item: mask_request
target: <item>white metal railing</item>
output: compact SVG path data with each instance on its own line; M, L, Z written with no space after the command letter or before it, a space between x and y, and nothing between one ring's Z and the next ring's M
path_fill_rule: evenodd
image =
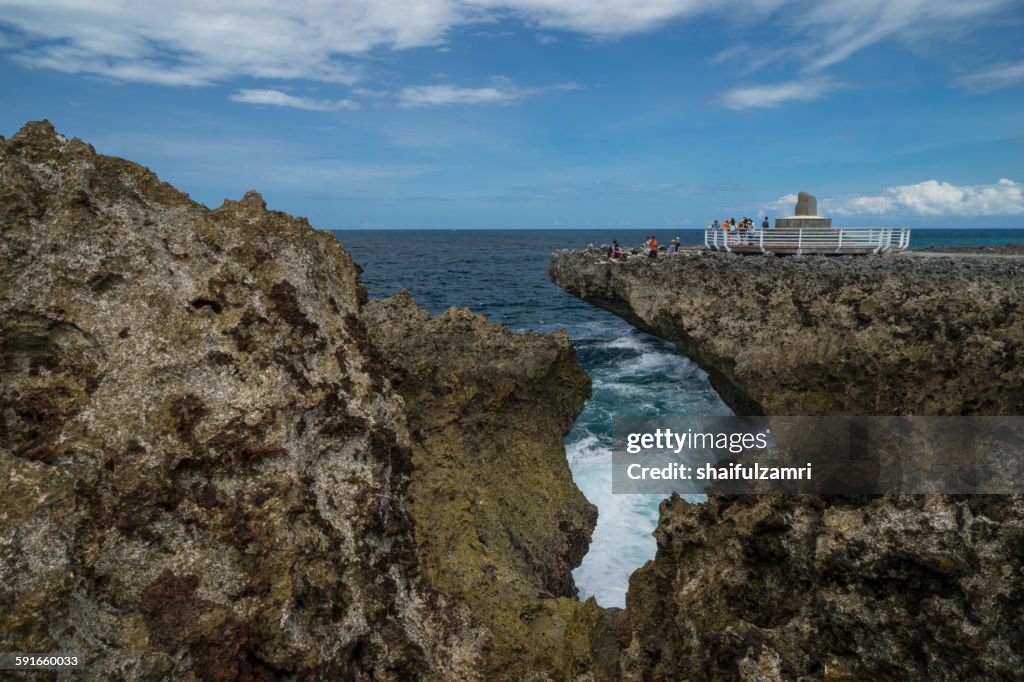
M747 252L777 252L801 254L806 253L822 254L829 253L879 253L892 250L903 250L909 247L911 228L873 227L844 227L840 228L796 228L760 229L735 232L709 228L705 230L705 246L711 250Z

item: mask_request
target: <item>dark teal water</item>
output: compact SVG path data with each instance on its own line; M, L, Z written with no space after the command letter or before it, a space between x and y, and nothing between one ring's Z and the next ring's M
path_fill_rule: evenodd
M599 519L589 554L574 574L583 598L593 595L603 606L623 606L629 575L655 554L655 544L651 534L657 523L659 496L611 494L611 415L724 415L730 413L709 384L705 373L684 357L677 356L672 345L633 329L619 318L581 302L549 282L546 269L552 251L620 241L624 246L641 244L649 231L522 230L376 231L338 231L334 233L364 270L363 280L373 298L386 297L407 288L420 305L436 315L451 306L467 307L518 331L567 329L583 366L593 379L593 395L566 440L567 458L578 486L599 509ZM911 247L1024 243L1024 230L916 230L911 237ZM703 238L701 230L655 233L663 243L678 235L685 244L699 244Z

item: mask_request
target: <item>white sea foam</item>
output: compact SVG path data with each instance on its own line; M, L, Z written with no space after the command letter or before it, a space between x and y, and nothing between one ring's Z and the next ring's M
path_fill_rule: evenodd
M624 607L629 577L633 571L654 555L655 543L652 534L657 521L657 505L662 496L614 495L611 491L611 440L591 435L566 447L577 484L588 498L599 510L598 522L593 535L590 550L573 575L582 597L594 596L601 605Z
M593 382L593 394L566 440L567 456L575 481L587 498L599 508L599 516L588 554L573 574L582 599L593 595L602 606L624 607L630 574L654 556L656 545L652 533L658 521L658 506L664 495L616 495L612 493L611 474L612 439L611 424L613 417L621 415L726 415L731 413L708 383L706 375L691 361L676 354L669 344L650 336L623 329L595 326L585 330L585 340L575 328L573 336Z
M608 455L605 451L606 446L602 444L600 437L590 432L584 428L582 437L566 446L567 459L573 468L579 467L581 468L591 463L605 464Z
M630 350L643 351L645 346L645 339L635 334L630 333L616 338L604 345L610 349L625 349Z

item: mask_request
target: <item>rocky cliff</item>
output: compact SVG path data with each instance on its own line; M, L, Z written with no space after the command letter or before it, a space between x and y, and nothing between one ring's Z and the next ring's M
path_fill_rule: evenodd
M829 257L771 257L697 252L656 261L640 258L613 264L594 252L563 252L554 254L549 271L553 281L585 301L619 314L637 327L667 339L707 371L714 386L738 414L803 415L899 415L1024 414L1024 259Z
M590 389L565 335L515 334L465 310L430 317L406 295L368 303L355 265L335 239L266 206L255 192L210 211L135 164L107 157L36 122L0 145L0 650L71 651L85 655L87 679L742 679L1013 678L1024 665L1024 510L1016 497L846 499L714 496L706 506L671 499L662 505L657 558L633 576L626 613L577 602L570 572L586 550L596 513L571 482L560 441ZM921 412L1019 413L1020 275L1017 262L896 266L887 276L877 261L847 266L806 260L736 263L710 256L608 267L591 254L557 255L552 269L587 297L672 340L706 367L734 406L754 412L898 411L905 398ZM870 387L843 385L878 339L911 343L918 360L897 344L866 359ZM880 379L902 358L917 382ZM792 370L754 371L757 356ZM830 277L848 293L842 298L825 286ZM988 376L964 370L987 363ZM758 297L762 318L745 299ZM782 378L780 398L768 388Z
M391 381L406 402L413 450L412 509L424 574L434 588L467 604L489 633L486 678L505 679L543 670L560 680L591 672L603 680L616 675L619 645L615 632L621 625L621 616L578 601L570 572L586 554L597 513L572 482L562 440L590 392L590 379L580 368L567 335L517 334L474 313L454 308L433 318L405 294L369 303L362 314L369 330L392 370Z
M622 661L623 680L687 679L788 680L1016 680L1024 666L1024 504L1019 496L949 496L929 495L851 499L789 495L710 496L707 504L695 505L676 497L663 502L656 535L657 557L632 575L626 602L633 639Z
M560 439L590 389L564 337L517 337L464 312L431 319L405 298L378 305L369 332L358 268L332 236L267 207L256 192L209 211L135 164L99 155L79 139L67 141L46 122L29 124L0 148L0 650L27 652L66 651L84 654L88 679L479 679L496 670L540 674L557 669L547 653L529 650L544 627L558 639L572 622L572 637L604 629L603 620L578 606L569 572L586 549L595 514L569 480ZM515 609L500 614L505 593ZM500 661L518 650L532 655Z
M1024 504L1019 496L920 496L849 498L798 495L714 496L699 506L675 497L662 503L655 558L632 576L627 601L632 640L620 666L624 680L688 679L805 680L913 679L922 680L1015 679L1024 667ZM610 265L595 252L560 252L551 259L550 276L566 290L671 341L705 369L726 400L740 413L789 415L882 414L1020 414L1024 403L1022 372L1024 260L745 257L709 254Z

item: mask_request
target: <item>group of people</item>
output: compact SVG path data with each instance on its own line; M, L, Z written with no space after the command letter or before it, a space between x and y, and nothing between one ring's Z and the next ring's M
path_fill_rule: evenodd
M752 239L757 232L757 228L752 218L745 216L738 224L735 218L726 219L720 224L718 220L714 220L712 224L708 226L707 230L720 230L733 236L730 240L742 244L748 243L748 239ZM771 229L769 218L765 216L760 226L761 230L766 230Z
M721 230L728 235L728 241L739 244L754 243L758 228L752 218L745 216L738 222L735 218L726 218L720 223L717 219L705 229L713 231ZM658 258L658 241L655 235L650 235L639 248L640 254L645 254L650 258ZM626 253L617 240L613 240L612 244L608 252L608 258L613 261L625 260ZM680 238L676 237L670 241L667 251L668 255L673 255L679 253L681 248ZM771 230L770 219L765 216L760 226L761 230ZM631 252L635 254L638 250L632 248Z
M655 236L651 234L640 247L641 253L645 254L650 258L657 258L658 252L658 242ZM621 246L617 240L613 240L612 245L609 251L609 259L615 261L619 260L624 258L624 252ZM668 254L673 255L679 252L681 243L678 237L671 240L668 247Z
M706 229L713 230L722 229L723 231L734 232L757 231L753 219L745 216L738 224L735 218L725 219L721 225L717 219ZM770 223L769 218L765 215L760 227L765 230L770 229Z

